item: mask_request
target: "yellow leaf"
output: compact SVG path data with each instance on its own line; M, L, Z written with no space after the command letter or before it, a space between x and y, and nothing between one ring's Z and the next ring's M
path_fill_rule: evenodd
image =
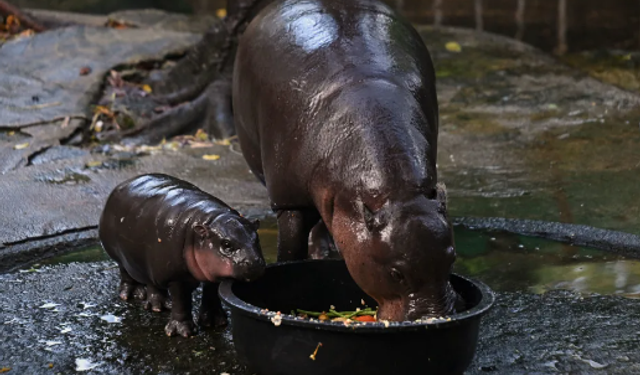
M11 131L7 133L8 136L12 136L15 135L15 131Z
M148 93L152 93L152 89L150 85L145 84L145 85L142 86L143 91L147 92Z
M206 132L204 130L200 129L196 132L195 137L195 138L201 141L206 141L208 140L208 136Z
M1 368L0 369L0 373L3 373L8 372L12 369L9 367L3 367Z
M212 161L218 160L220 159L220 155L203 155L203 157L201 157L205 160Z
M218 141L214 141L214 142L216 145L229 146L231 143L229 139L223 139L225 140Z
M14 146L15 151L16 150L19 150L27 148L29 145L28 141L27 143L18 144Z
M461 52L462 50L462 49L459 43L455 42L447 42L445 46L446 49L451 52Z
M95 167L100 166L103 164L101 161L91 161L86 164L87 167L91 168Z
M216 16L219 18L225 18L227 16L227 12L225 8L221 8L216 10Z

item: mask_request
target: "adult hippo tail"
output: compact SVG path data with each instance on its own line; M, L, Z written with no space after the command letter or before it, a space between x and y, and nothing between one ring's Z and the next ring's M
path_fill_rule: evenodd
M455 257L452 228L447 219L445 190L437 184L436 166L438 115L434 69L427 49L415 29L381 2L369 0L275 0L261 10L251 22L240 40L233 77L233 105L237 132L244 156L255 175L266 185L272 206L278 217L278 261L307 258L309 230L322 218L345 260L351 274L360 287L379 302L379 319L409 320L452 313L458 299L448 280Z

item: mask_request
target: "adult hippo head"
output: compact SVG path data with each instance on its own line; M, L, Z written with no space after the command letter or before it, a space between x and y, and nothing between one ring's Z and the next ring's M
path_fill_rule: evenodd
M342 215L336 211L333 222L333 237L340 248L352 276L361 288L379 303L378 319L395 321L414 320L427 316L441 316L453 313L463 303L448 281L456 256L451 226L446 217L446 192L443 185L437 184L435 196L429 197L422 194L406 197L389 197L378 204L373 200L369 202L357 201L353 212ZM360 220L351 219L359 216Z

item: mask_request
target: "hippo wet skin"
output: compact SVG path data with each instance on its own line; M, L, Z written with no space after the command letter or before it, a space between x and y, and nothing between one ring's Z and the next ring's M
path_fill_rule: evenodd
M99 223L99 237L104 249L118 264L121 276L120 297L125 300L135 297L145 300L145 307L159 313L164 307L171 308L171 318L165 329L168 336L176 334L187 337L193 334L194 326L192 315L192 292L203 282L202 302L198 319L201 326L226 325L226 318L217 293L219 280L225 278L251 280L263 275L265 264L257 233L259 222L246 220L237 212L218 199L187 182L163 174L150 174L136 177L126 181L116 187L108 198ZM167 290L172 300L169 305Z
M451 226L447 218L445 188L437 182L436 160L438 128L438 107L435 88L435 75L429 52L415 29L381 2L370 0L275 0L266 5L249 23L239 42L233 77L233 109L238 138L245 158L254 174L265 184L278 221L278 261L307 258L310 229L321 220L332 237L357 284L379 303L378 319L410 320L453 313L461 302L448 280L456 257Z

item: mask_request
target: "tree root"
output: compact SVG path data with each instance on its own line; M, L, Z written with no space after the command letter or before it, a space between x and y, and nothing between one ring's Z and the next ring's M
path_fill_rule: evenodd
M21 25L36 32L42 32L47 30L47 28L37 20L32 17L27 15L18 8L3 0L0 0L0 15L5 17L12 16L16 17L19 21Z

